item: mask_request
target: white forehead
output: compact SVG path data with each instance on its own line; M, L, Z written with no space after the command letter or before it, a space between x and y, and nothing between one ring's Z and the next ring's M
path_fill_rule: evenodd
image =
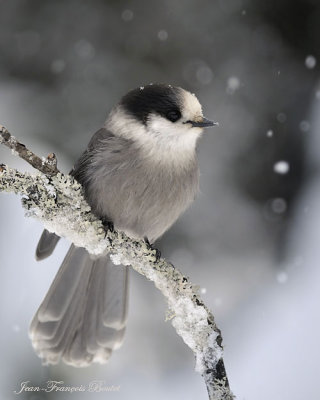
M185 118L192 120L196 117L198 117L202 116L202 108L200 103L195 95L183 89L182 90L182 109L183 107L182 113Z

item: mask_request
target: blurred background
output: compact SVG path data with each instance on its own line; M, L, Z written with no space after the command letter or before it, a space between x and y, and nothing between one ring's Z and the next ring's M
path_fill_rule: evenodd
M241 400L318 399L320 323L319 319L320 289L320 180L319 167L320 145L320 4L318 0L263 1L243 0L129 1L85 0L0 0L0 122L38 154L57 153L60 170L67 172L85 147L91 136L103 123L112 106L130 89L152 82L172 83L196 93L207 117L219 121L220 126L208 131L200 141L198 149L201 172L201 192L192 206L158 244L164 256L171 261L200 288L203 299L213 312L224 337L226 367L233 392ZM1 292L0 399L145 399L207 399L206 389L201 377L195 373L193 355L165 319L166 303L152 284L135 273L131 274L129 319L124 346L115 352L107 365L78 369L63 365L44 367L34 353L28 337L28 325L47 290L70 244L62 240L52 257L37 264L33 253L43 227L38 222L24 218L19 199L12 195L0 194L0 216L2 237L0 243ZM104 393L13 393L24 380L31 386L43 386L50 379L64 381L66 385L86 385L95 380L119 387L119 391ZM0 148L0 161L23 170L31 170L25 163L12 156L6 148Z

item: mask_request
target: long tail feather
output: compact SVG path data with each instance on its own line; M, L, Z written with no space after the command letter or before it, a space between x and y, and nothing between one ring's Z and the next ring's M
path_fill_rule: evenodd
M30 336L34 347L37 353L46 363L55 364L61 360L74 366L86 366L93 362L103 363L108 360L113 350L117 348L122 344L127 314L128 280L128 267L114 266L108 256L93 260L85 250L72 245L69 250L46 296L32 321L30 328Z

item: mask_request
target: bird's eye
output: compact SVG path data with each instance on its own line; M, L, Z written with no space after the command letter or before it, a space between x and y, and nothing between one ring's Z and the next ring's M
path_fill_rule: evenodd
M166 114L166 118L172 122L175 122L180 119L181 115L182 114L178 111L176 110L172 110L170 111Z

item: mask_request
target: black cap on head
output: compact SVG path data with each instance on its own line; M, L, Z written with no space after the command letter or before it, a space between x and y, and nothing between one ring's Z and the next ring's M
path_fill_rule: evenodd
M158 84L151 84L130 91L121 99L120 104L124 107L126 111L145 124L150 113L156 113L168 119L173 122L177 121L181 116L181 89L170 85Z

